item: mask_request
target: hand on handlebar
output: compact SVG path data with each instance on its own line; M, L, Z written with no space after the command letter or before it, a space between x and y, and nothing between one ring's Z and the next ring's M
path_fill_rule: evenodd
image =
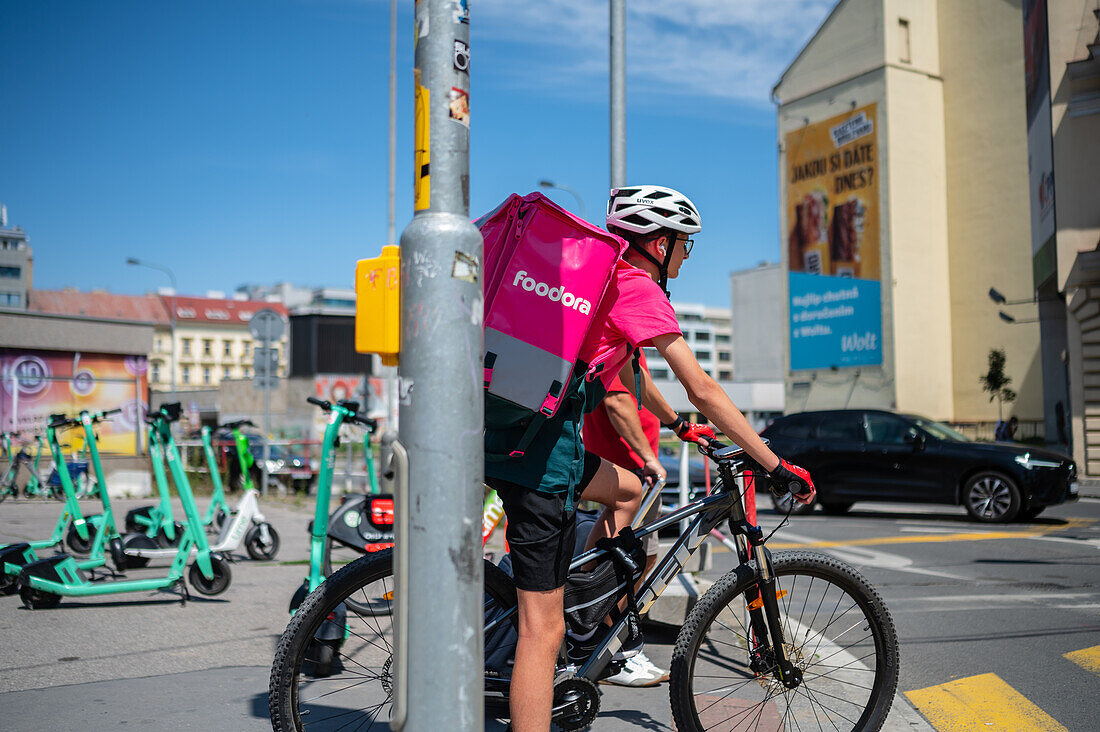
M816 491L811 476L807 470L781 459L779 465L767 474L770 489L779 496L790 492L799 503L808 504L813 501Z
M642 468L644 481L648 485L652 485L667 478L667 472L656 457L652 460L646 460Z
M702 424L697 424L684 421L679 427L674 429L678 437L685 442L692 442L701 444L705 441L710 442L716 438L713 428L708 425Z

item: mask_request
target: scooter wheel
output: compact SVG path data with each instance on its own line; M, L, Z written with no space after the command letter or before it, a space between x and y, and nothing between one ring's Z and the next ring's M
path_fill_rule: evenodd
M157 545L161 548L176 548L179 544L182 536L183 526L180 522L174 522L175 532L175 538L169 539L163 527L158 528L155 539Z
M156 541L155 541L143 533L133 533L123 537L123 544L124 552L131 550L156 550L160 548ZM127 553L125 563L127 568L142 568L149 564L150 558L143 556L137 556Z
M81 538L75 526L70 526L67 533L66 539L66 543L73 552L77 554L86 555L90 553L96 537L97 527L89 521L85 524L88 534L87 540Z
M228 561L218 554L211 554L211 560L214 578L208 579L203 575L196 562L192 564L189 570L189 580L192 586L201 594L208 596L215 596L223 592L229 587L231 580L231 573Z
M275 557L280 547L280 537L272 525L266 523L262 525L255 525L250 528L245 537L245 548L250 558L254 560L270 560ZM269 539L265 544L260 526L266 526Z
M56 608L60 603L62 597L56 594L26 586L20 587L20 595L23 602L24 606L31 610Z
M10 595L15 593L18 589L17 580L15 577L5 574L0 574L0 595Z

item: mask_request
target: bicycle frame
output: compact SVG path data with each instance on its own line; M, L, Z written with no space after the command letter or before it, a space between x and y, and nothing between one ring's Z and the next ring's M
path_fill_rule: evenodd
M744 481L738 474L744 464L735 459L742 451L728 446L715 452L722 481L721 489L635 529L634 536L641 538L690 518L688 526L659 561L635 595L635 608L639 615L644 614L667 588L714 529L727 522L733 535L740 565L749 565L756 548L754 568L766 589L750 602L748 613L758 647L771 638L770 648L776 660L775 670L783 683L789 683L792 669L784 654L782 629L779 624L770 553L763 545L761 528L747 523L743 499ZM608 630L576 674L596 682L621 646L629 618L625 613ZM597 547L574 558L570 565L570 573L608 553ZM659 483L648 491L637 516L642 516L659 494ZM496 618L486 627L487 631L503 622L510 622L513 611Z

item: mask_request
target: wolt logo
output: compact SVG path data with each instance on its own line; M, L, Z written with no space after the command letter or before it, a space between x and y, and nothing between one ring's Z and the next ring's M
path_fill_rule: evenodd
M591 310L591 302L565 290L564 287L552 287L543 282L539 282L529 276L525 270L519 270L514 278L513 285L522 287L525 291L532 292L538 296L547 298L554 302L560 302L563 306L576 310L582 314L589 314Z

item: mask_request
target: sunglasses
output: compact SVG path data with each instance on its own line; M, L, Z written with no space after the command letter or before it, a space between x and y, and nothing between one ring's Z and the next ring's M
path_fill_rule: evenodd
M690 238L684 239L679 239L678 237L677 241L683 245L684 249L685 257L689 256L691 251L694 244L694 240Z

